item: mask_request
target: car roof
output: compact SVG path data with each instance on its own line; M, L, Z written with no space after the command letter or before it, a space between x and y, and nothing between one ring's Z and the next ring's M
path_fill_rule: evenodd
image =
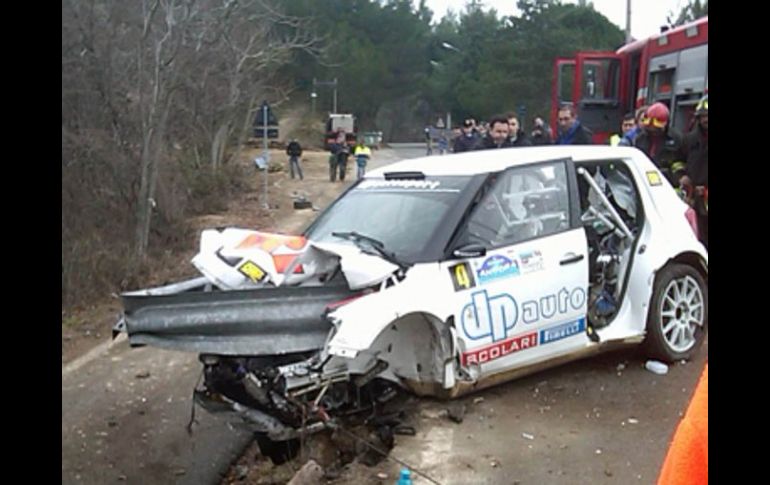
M446 155L414 158L401 161L367 172L366 178L383 178L385 173L394 172L421 172L428 176L457 175L472 175L496 172L515 166L560 159L571 158L576 161L580 161L600 159L618 159L636 157L641 153L637 148L627 147L616 147L600 145L554 146L522 147L483 150Z

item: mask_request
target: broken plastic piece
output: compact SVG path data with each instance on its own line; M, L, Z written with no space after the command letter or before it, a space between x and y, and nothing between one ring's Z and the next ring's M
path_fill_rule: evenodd
M652 360L648 360L645 364L645 368L650 371L659 375L663 375L667 374L668 370L668 366L661 362Z

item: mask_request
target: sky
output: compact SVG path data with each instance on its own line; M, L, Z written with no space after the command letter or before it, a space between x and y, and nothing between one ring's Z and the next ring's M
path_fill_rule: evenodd
M659 32L659 27L665 23L669 11L673 11L675 17L682 7L687 4L687 0L631 0L631 36L637 39L645 38ZM624 31L626 23L626 0L588 0L594 5L594 9L602 14ZM426 0L426 4L434 13L434 19L439 20L449 8L457 13L464 10L467 0ZM509 15L518 15L516 0L482 0L482 9L487 10L493 8L497 10L498 16ZM577 3L577 0L563 0L563 3Z

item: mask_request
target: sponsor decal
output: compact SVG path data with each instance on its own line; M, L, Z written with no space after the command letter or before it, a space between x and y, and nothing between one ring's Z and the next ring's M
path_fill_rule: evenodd
M584 317L579 319L547 328L540 331L540 343L544 344L557 341L565 338L579 334L584 332L586 328L586 321Z
M465 335L471 340L477 340L488 337L494 342L504 341L521 317L524 324L531 324L541 320L551 319L559 314L564 314L574 310L585 312L586 294L584 289L578 287L570 290L563 288L557 293L525 301L520 305L511 295L504 293L490 296L486 290L478 291L471 294L471 302L465 305L460 314L460 322Z
M466 366L470 364L482 364L511 354L516 352L537 346L538 342L538 336L537 332L532 332L527 334L511 338L504 341L462 353L461 356L461 365Z
M513 328L518 318L518 308L515 300L509 294L502 294L489 297L486 290L472 293L472 302L464 307L461 316L462 327L469 338L475 340L490 336L494 342L507 338L507 332Z
M557 294L547 295L538 299L525 301L522 305L522 319L525 324L531 324L543 319L549 319L553 317L557 314L562 314L567 313L570 309L577 310L582 310L586 302L586 292L581 288L575 288L570 291L563 287Z
M357 189L390 189L394 188L405 189L411 189L434 190L440 186L440 181L432 180L433 181L419 180L365 180L357 186Z
M260 267L256 264L248 260L237 269L243 274L254 282L260 282L265 279L267 275L265 271Z
M648 171L647 170L646 175L649 185L654 186L662 185L662 182L661 177L659 173L655 171Z
M519 263L514 259L498 254L487 258L476 271L480 285L495 280L520 275Z
M522 251L519 256L519 260L521 264L521 270L523 274L544 270L544 262L542 254L540 250L531 250L529 251Z
M474 276L468 263L464 262L450 267L448 268L454 287L455 291L460 291L472 288L476 286Z

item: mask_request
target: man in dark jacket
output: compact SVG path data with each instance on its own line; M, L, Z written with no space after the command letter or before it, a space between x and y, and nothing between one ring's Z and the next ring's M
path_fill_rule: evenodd
M512 147L532 146L532 144L526 135L526 132L522 129L517 116L512 113L507 114L510 130L509 140Z
M508 148L513 146L509 138L510 132L510 127L507 116L494 116L489 123L489 131L481 140L476 149L481 150L499 148Z
M290 143L287 146L286 152L289 157L291 178L294 179L295 177L295 169L301 181L303 179L303 173L299 162L299 158L302 153L302 149L300 144L296 139L292 139Z
M542 118L536 117L534 121L534 127L530 137L531 142L534 146L547 145L552 144L552 133L550 127L546 124Z
M475 129L474 122L467 118L463 123L461 128L462 132L461 135L456 138L453 143L453 152L457 153L474 150L479 141L479 138Z
M587 145L592 144L592 133L589 129L582 125L578 119L575 109L572 105L563 105L558 112L559 135L555 141L556 145Z
M642 118L641 123L642 129L633 141L634 145L646 154L668 179L676 189L681 185L681 179L685 174L685 166L681 133L669 125L669 110L665 104L658 102L649 107Z
M687 194L687 199L696 212L699 232L699 238L708 249L708 95L701 99L696 108L696 123L692 130L684 138L684 147L686 167L686 175L682 177L681 184Z

